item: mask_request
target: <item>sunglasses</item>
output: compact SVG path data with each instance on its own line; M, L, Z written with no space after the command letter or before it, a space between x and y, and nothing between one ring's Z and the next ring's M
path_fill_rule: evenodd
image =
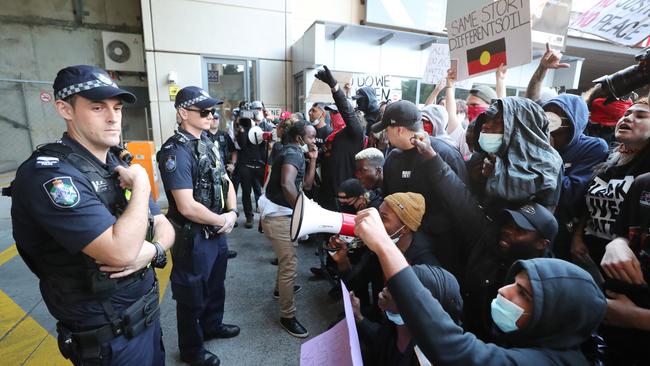
M195 109L189 109L189 108L185 110L199 112L200 117L205 118L209 116L207 115L215 115L217 111L216 109L201 109L203 110Z

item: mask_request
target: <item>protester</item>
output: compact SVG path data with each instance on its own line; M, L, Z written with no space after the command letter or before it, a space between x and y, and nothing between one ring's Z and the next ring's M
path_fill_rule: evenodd
M379 195L381 195L381 188L383 184L383 174L384 156L379 149L371 147L372 148L366 148L355 155L356 166L355 173L355 177L360 180L365 189L373 191Z
M378 119L380 112L378 103L376 93L374 88L370 86L365 86L358 89L352 99L356 101L357 109L364 113L364 117L366 121L366 135L369 135L370 129L379 119Z
M629 190L614 228L617 237L607 245L601 265L608 278L605 283L608 299L608 313L601 331L607 346L606 351L606 361L615 364L638 365L650 363L650 354L646 346L650 340L650 291L646 283L650 277L650 257L648 253L650 242L650 172L636 177Z
M581 97L569 94L562 94L544 103L543 108L549 120L550 143L561 156L564 168L561 183L561 193L556 214L559 224L559 233L553 251L557 257L568 260L570 256L571 229L575 219L579 214L576 210L576 204L583 199L583 194L593 175L593 169L595 165L603 162L607 158L608 150L606 142L599 138L586 136L583 132L588 122L588 113L587 105Z
M597 167L596 174L588 184L585 199L585 206L581 221L574 232L571 248L572 257L579 262L583 261L583 257L588 255L595 263L600 263L604 253L606 245L614 238L613 226L618 216L623 201L635 177L639 175L650 171L650 108L645 97L634 103L625 113L624 117L619 120L616 126L614 134L616 141L621 144L613 151L609 155L606 162Z
M543 81L549 69L553 69L556 70L570 67L569 63L561 63L562 53L551 48L549 43L546 43L546 50L540 59L539 64L537 68L531 77L524 96L534 101L540 105L544 105L549 100L549 96L553 95L553 92L548 93L550 89L542 87Z
M337 193L337 196L340 212L349 213L353 214L360 210L370 207L378 208L383 201L383 197L375 192L370 190L366 190L359 180L355 178L350 178L342 183Z
M588 104L590 112L590 117L587 131L589 135L602 138L609 144L612 149L614 148L613 144L615 141L615 129L618 122L624 115L629 108L633 105L632 99L616 100L606 104L606 98L596 98L588 100Z
M302 122L293 123L286 133L286 141L278 158L274 161L265 195L260 198L260 205L264 234L271 242L275 253L278 259L278 269L275 286L274 297L279 298L280 310L280 325L291 335L300 338L308 337L308 332L295 316L296 310L294 294L300 290L300 286L294 285L297 274L297 265L296 244L291 241L290 232L291 215L300 191L304 188L309 189L313 183L316 166L317 150L315 144L315 129ZM305 163L304 148L307 152L310 163Z
M427 204L423 227L433 238L431 245L437 258L443 267L456 275L460 272L461 255L458 251L458 246L453 244L454 240L453 235L454 229L446 213L449 208L433 197L433 185L428 181L426 163L417 152L412 142L418 132L422 132L421 113L413 103L403 100L390 104L385 110L382 121L373 127L373 132L378 132L385 129L389 140L394 149L387 158L384 165L383 186L382 193L387 196L397 192L410 192L419 193L423 195ZM429 141L464 182L467 178L467 173L462 157L457 149L446 141L436 137L429 137Z
M538 202L553 212L559 200L561 186L559 182L562 168L562 159L549 143L548 121L542 109L528 98L508 97L498 100L476 119L476 128L480 130L479 139L480 150L487 155L483 168L483 174L486 178L485 195L488 210L498 212L501 208L511 206L515 207L530 201Z
M419 359L423 356L418 348L402 318L388 289L384 288L379 297L379 306L391 323L377 323L363 316L360 307L360 302L353 292L350 292L351 303L360 339L365 363L375 365L408 365L419 366L423 364ZM461 297L458 283L452 274L439 267L428 265L413 265L412 269L417 278L433 297L439 301L442 307L456 324L461 324L463 302Z

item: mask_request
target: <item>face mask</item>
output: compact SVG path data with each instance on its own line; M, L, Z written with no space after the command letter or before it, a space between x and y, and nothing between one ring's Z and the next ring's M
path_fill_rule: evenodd
M485 152L490 153L496 153L502 145L503 141L503 134L489 133L485 133L481 132L479 135L479 145Z
M403 229L405 225L403 225L398 229L394 232L394 233L390 235L390 237L394 244L398 244L397 243L400 239L402 235L400 232Z
M468 106L467 109L467 115L468 119L470 122L476 119L479 115L487 110L489 106Z
M309 152L309 148L308 145L303 143L303 144L300 145L300 147L303 152L303 153L307 153Z
M518 329L516 323L519 318L524 314L524 310L516 304L507 299L498 293L497 296L491 303L491 313L492 319L499 329L506 333L514 331Z
M320 119L323 115L323 113L321 113L321 115L317 117L316 117L312 120L310 120L311 125L314 126L318 125L320 123Z
M393 313L389 311L385 311L385 313L388 319L396 325L403 325L405 324L400 314Z
M259 110L256 110L254 116L255 120L260 121L264 120L263 119L263 112Z

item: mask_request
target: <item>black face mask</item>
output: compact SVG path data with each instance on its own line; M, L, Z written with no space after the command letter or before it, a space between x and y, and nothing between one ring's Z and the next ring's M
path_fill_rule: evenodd
M540 256L540 254L536 248L534 243L529 243L525 244L521 243L519 244L515 244L510 246L507 251L503 253L505 258L513 262L521 259L523 260L535 258Z
M368 110L369 103L368 98L364 96L360 98L356 101L358 109L364 112L367 112Z
M339 204L339 211L343 213L354 214L358 213L357 212L357 210L355 206L351 205L344 205L340 203Z

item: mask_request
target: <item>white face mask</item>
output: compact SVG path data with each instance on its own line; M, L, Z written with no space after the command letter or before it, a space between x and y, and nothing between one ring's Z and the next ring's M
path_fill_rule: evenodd
M479 145L485 152L494 154L498 151L501 146L503 142L503 134L491 133L485 133L481 132L479 136Z
M254 114L254 119L257 121L262 121L263 119L263 112L260 110L256 110Z
M397 243L400 239L402 235L400 232L405 226L406 225L403 225L392 234L390 236L391 239L394 244L398 244Z
M321 113L318 117L314 117L314 119L309 121L311 122L309 123L311 123L313 127L314 126L318 125L320 123L320 119L323 115L323 113Z
M305 153L308 153L309 152L309 148L308 145L303 143L303 144L300 145L301 150Z

